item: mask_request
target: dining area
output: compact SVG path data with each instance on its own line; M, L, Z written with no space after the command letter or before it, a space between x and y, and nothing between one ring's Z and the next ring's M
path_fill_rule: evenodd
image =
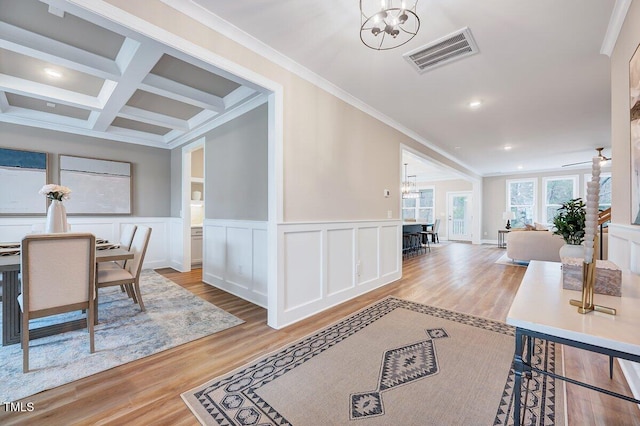
M435 244L439 243L438 231L440 223L440 219L436 219L433 223L420 223L415 221L405 220L402 227L402 255L404 259L425 254L431 252L431 244Z
M30 232L19 241L0 241L0 272L2 288L2 346L21 344L23 355L23 373L29 372L29 343L36 339L85 328L88 332L88 351L94 352L94 326L100 322L100 295L104 288L117 286L130 301L133 308L145 311L140 284L142 267L152 231L151 227L132 224L126 224L121 227L118 242L96 237L92 232ZM76 311L80 312L79 318L70 321L54 322L42 327L33 328L34 320Z

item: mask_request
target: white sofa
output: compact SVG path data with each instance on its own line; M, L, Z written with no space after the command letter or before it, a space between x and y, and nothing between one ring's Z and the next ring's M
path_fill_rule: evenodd
M506 237L507 247L507 257L513 260L522 261L528 261L535 260L560 262L559 250L565 243L563 238L559 235L555 235L549 231L532 231L519 230L509 232Z
M560 262L559 249L565 243L561 236L555 235L549 231L518 230L509 232L506 237L507 245L507 257L513 260L526 261L535 260ZM602 260L608 260L608 228L604 228L602 235L598 231L598 237L601 238L599 244L602 245ZM601 252L597 251L596 256L599 258Z

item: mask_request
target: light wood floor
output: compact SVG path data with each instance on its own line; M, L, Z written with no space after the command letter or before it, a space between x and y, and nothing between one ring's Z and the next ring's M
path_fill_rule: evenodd
M34 412L6 413L0 405L0 424L59 425L85 424L170 425L194 425L199 424L178 395L183 392L306 335L388 295L394 296L488 318L504 321L525 269L517 266L499 265L493 262L505 252L493 246L447 243L435 245L431 253L404 261L403 279L362 296L282 330L274 330L266 326L266 311L251 304L201 282L200 270L182 274L166 268L158 271L194 293L244 320L244 324L166 351L27 398L23 402L33 402ZM569 425L640 425L640 411L636 405L570 384L568 391ZM613 381L608 378L608 358L575 349L565 350L565 364L568 375L631 396L619 366L616 362Z

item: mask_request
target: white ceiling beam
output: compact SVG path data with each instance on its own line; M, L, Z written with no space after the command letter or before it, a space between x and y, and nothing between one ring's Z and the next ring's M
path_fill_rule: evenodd
M79 108L93 110L100 110L102 107L97 98L75 92L19 78L0 73L0 90L25 96Z
M52 113L18 107L11 107L10 115L36 122L42 123L43 127L49 125L49 123L54 122L58 125L73 127L86 128L87 124L86 120Z
M118 83L114 86L106 87L101 95L109 95L108 99L105 103L102 111L93 124L93 130L106 131L120 111L126 104L138 88L141 82L162 56L163 52L150 46L145 46L131 39L126 39L116 59L118 65L122 71L122 77Z
M149 142L154 142L158 146L164 146L164 139L163 135L158 135L150 133L129 129L114 126L110 126L105 133L109 135L118 136L125 138L125 140L145 140Z
M242 115L267 102L268 100L268 96L259 93L257 96L250 100L227 110L217 116L213 119L205 122L201 125L197 127L192 125L189 133L174 140L168 145L168 148L172 149L190 140L193 140L222 125Z
M154 125L181 131L185 132L189 130L188 121L138 108L124 105L117 116Z
M164 135L164 143L167 145L173 142L176 138L184 136L187 133L177 130L173 130Z
M152 74L148 74L144 79L140 87L141 89L152 93L202 108L212 110L218 113L224 111L225 107L223 99L219 97L183 84Z
M126 143L129 143L166 149L168 147L160 137L153 140L138 138L133 135L125 135L113 134L102 132L97 132L86 128L74 126L67 126L52 122L43 123L39 121L34 120L9 114L0 114L0 122L10 123L20 125L47 129L53 131L57 131L109 140Z
M118 80L120 76L120 71L115 61L40 35L0 21L0 47L21 54L45 61L50 63L92 75L100 78Z
M0 113L4 113L8 111L10 107L6 95L4 91L0 92Z
M258 93L256 91L250 88L245 86L241 86L233 91L223 98L225 109L235 106L237 104L246 100L253 95L255 95Z

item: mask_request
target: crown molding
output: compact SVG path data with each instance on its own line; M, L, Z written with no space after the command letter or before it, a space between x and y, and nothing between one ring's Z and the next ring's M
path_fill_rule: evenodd
M616 0L609 22L607 29L601 48L600 53L611 57L614 48L632 0Z

